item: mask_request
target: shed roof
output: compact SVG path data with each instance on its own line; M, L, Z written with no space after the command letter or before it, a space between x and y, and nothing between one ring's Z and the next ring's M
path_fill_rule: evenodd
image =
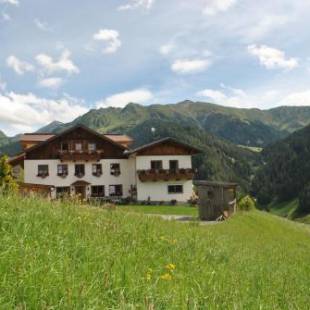
M238 186L238 183L228 182L216 181L200 180L196 180L195 182L194 180L194 185L199 186L204 186L217 187L234 188Z

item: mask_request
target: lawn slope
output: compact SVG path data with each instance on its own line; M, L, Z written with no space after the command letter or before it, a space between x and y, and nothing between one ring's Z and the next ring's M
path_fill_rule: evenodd
M0 309L20 308L25 309L105 309L110 308L136 309L233 309L306 309L310 302L310 233L307 227L265 213L253 212L237 215L227 222L209 226L164 221L158 218L120 211L107 211L94 208L78 207L67 204L49 203L36 199L0 198Z

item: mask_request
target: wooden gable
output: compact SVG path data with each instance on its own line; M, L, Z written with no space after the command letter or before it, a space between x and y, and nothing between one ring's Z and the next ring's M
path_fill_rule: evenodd
M82 149L81 153L85 154L85 158L87 161L88 147L89 143L96 143L96 150L94 153L100 156L96 159L121 158L127 158L124 154L125 148L121 145L98 133L83 126L76 126L54 137L31 148L26 151L26 159L60 159L61 151L61 145L66 144L68 145L68 154L70 159L70 154L74 154L75 143L82 143ZM95 158L90 156L89 159Z

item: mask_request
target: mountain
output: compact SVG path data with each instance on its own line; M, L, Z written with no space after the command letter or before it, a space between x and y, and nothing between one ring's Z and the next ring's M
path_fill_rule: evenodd
M65 128L65 124L61 122L57 121L54 121L43 127L38 130L37 129L37 133L50 133L60 131L64 126Z
M0 130L0 146L7 144L9 142L9 138L5 135L3 131Z
M273 199L279 202L288 201L297 198L299 194L310 181L310 126L308 126L292 134L288 137L266 148L262 153L264 164L262 168L257 173L253 181L253 193L257 196L260 203L265 204L269 204Z
M126 131L147 120L153 119L158 119L170 121L184 125L197 125L201 130L210 132L219 137L227 140L236 144L257 147L264 147L287 136L294 131L302 128L310 123L310 107L284 107L268 110L231 108L203 102L192 102L187 100L177 104L142 106L137 104L131 103L124 108L103 108L96 110L91 110L84 115L76 119L73 123L82 123L102 132L115 131L115 129Z

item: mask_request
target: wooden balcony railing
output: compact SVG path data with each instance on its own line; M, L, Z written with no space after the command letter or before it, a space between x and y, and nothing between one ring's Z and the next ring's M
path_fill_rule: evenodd
M166 170L162 169L158 170L154 170L153 169L149 170L141 170L137 171L138 175L139 178L141 182L147 182L168 181L174 181L185 180L189 180L193 179L194 175L194 170L192 169L186 169Z
M102 151L65 151L59 150L59 157L61 161L98 161L101 159Z

